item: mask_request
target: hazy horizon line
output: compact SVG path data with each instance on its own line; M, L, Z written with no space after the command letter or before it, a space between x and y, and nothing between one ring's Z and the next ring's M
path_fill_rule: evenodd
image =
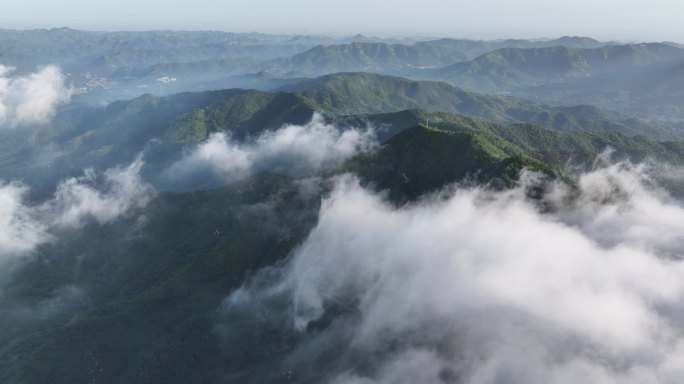
M589 38L604 43L668 43L683 44L675 40L661 40L609 39L605 40L588 35L576 34L563 34L553 37L548 36L528 37L518 37L511 35L504 37L492 37L446 34L442 35L398 34L382 34L358 32L354 33L320 33L266 32L262 32L257 30L243 31L210 28L204 29L176 28L112 29L105 28L101 29L76 28L68 26L56 26L52 27L14 28L0 27L0 31L28 32L35 31L70 30L91 33L142 33L165 32L214 32L241 35L259 35L289 37L297 37L301 36L312 37L346 38L361 37L383 39L414 39L429 40L446 39L481 41L500 41L511 40L544 41L555 40L563 38Z

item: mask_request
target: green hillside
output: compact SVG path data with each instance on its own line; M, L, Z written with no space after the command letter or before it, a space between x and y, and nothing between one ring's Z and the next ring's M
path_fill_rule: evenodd
M429 123L430 128L448 132L466 132L481 133L513 146L520 153L555 167L590 165L598 154L608 148L614 149L617 157L639 162L648 158L680 165L684 159L684 141L654 141L641 136L631 136L616 132L611 133L590 131L564 132L533 124L502 124L466 116L420 110L406 110L402 112L371 115L348 116L340 119L341 124L358 125L366 120L376 127L379 139L387 139L415 126Z
M513 185L518 178L521 170L525 168L554 174L554 168L535 160L527 155L517 147L495 135L472 130L448 131L420 126L406 130L389 140L382 149L373 155L361 157L350 162L344 169L357 174L376 188L390 191L390 199L397 201L416 198L428 192L437 190L447 184L462 181L477 184L490 184L500 188Z
M470 92L440 82L422 81L415 81L397 77L365 73L342 73L318 78L283 87L283 90L297 93L308 99L314 108L329 115L347 115L390 112L415 108L474 116L498 122L523 122L539 124L563 131L586 130L613 132L622 132L629 135L640 134L655 138L668 139L681 137L679 132L668 125L655 123L648 123L635 119L625 119L614 113L595 109L588 113L587 108L556 108L537 103L514 98Z
M626 137L639 136L660 140L675 140L682 137L684 131L673 126L634 119L622 119L619 114L587 106L567 107L551 107L514 98L471 93L440 82L413 81L403 78L365 73L344 73L307 80L285 87L279 92L232 90L185 93L162 97L147 95L128 101L115 102L105 107L89 107L75 104L64 108L50 126L38 128L35 132L5 133L0 158L0 169L6 177L56 182L66 174L77 174L87 167L102 169L128 162L147 147L151 175L156 174L182 153L183 148L206 139L212 132L229 132L236 141L253 138L265 130L276 129L285 123L302 124L308 122L315 110L330 119L365 126L365 118L378 126L389 124L402 128L379 133L383 141L404 129L427 122L428 116L393 114L410 108L439 114L430 119L430 126L436 126L441 121L461 120L467 116L484 119L500 124L533 124L564 132L586 131L620 133Z

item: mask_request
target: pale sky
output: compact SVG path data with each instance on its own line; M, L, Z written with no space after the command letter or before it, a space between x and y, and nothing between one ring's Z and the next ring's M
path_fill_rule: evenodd
M607 40L684 41L684 0L403 0L388 1L370 0L195 0L191 1L135 0L0 0L0 28L20 29L62 27L93 30L139 30L162 29L213 30L299 34L307 33L345 35L358 33L382 36L440 36L482 38L518 38L557 37L563 35L581 35Z

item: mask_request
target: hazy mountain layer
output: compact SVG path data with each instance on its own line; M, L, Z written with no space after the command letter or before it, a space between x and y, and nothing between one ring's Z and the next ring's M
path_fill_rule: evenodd
M676 85L681 82L681 68L684 63L684 50L673 44L650 44L608 45L600 48L582 49L563 46L545 48L503 49L487 53L468 62L455 64L432 72L425 77L442 79L459 86L486 92L505 92L558 104L590 104L620 110L638 116L647 116L662 119L681 118L681 94Z

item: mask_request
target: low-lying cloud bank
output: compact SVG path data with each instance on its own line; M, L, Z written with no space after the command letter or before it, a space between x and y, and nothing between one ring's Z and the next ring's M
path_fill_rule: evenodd
M312 120L304 125L285 125L278 130L265 132L255 139L244 143L234 141L228 134L220 133L212 134L208 140L196 147L164 172L168 179L181 180L204 174L208 172L224 181L233 181L264 170L290 175L299 176L315 170L335 165L360 153L369 151L377 146L373 129L353 129L341 130L330 124L326 124L320 114L314 114Z
M71 89L65 85L65 80L59 68L52 66L47 66L36 72L25 76L12 76L10 68L0 65L0 129L9 129L28 124L40 124L45 123L53 117L58 105L68 102L71 96Z
M134 208L145 206L155 194L154 188L141 179L140 172L144 163L140 156L126 168L113 168L106 171L101 178L90 169L81 177L66 179L59 184L54 195L48 200L39 204L30 204L25 200L30 188L19 183L0 183L0 261L9 257L25 255L39 245L51 240L55 230L67 228L79 228L91 219L101 224L109 222L125 214Z
M321 209L319 224L284 266L265 270L226 299L223 308L229 330L231 318L251 316L257 324L269 323L299 336L283 365L295 378L314 364L323 364L326 380L335 383L635 383L680 383L684 370L684 208L652 185L646 166L620 163L581 176L577 189L544 181L537 175L525 174L518 189L502 193L477 189L457 189L450 194L397 209L381 197L362 188L354 177L341 177ZM546 182L547 192L540 202L527 199L525 189Z

